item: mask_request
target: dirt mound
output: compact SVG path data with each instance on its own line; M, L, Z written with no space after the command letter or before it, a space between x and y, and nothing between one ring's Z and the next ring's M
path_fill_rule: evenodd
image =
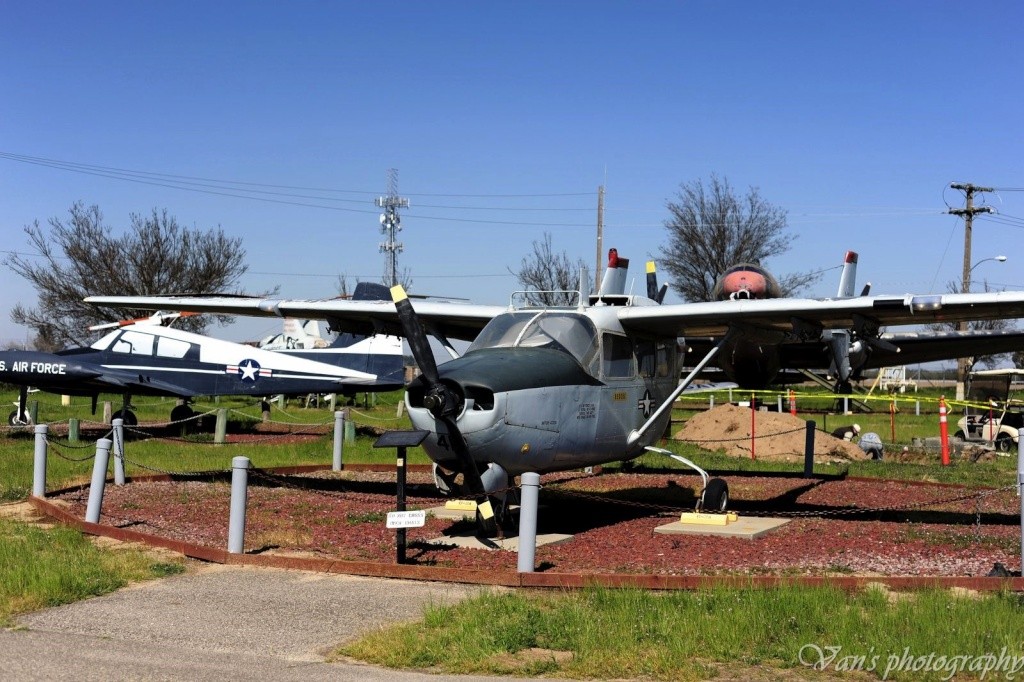
M674 439L691 442L707 450L724 450L727 455L751 458L751 409L725 404L695 415L674 435ZM806 420L785 413L754 411L754 456L759 459L793 462L804 461ZM856 444L838 439L818 430L815 434L814 453L816 461L855 460L869 459L869 455Z

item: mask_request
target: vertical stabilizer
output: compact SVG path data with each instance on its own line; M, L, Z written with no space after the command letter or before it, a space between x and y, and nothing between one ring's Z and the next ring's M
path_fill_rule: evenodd
M613 248L609 250L608 264L603 277L599 295L624 295L627 275L628 271L629 260L618 256L617 249Z
M845 257L838 290L837 298L851 298L855 296L856 273L858 258L858 253L851 251L847 251Z

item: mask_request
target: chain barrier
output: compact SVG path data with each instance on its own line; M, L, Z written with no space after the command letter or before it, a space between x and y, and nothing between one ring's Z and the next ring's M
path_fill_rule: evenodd
M348 408L352 414L357 414L361 417L374 421L379 422L396 422L401 421L402 417L377 417L359 411L352 408ZM356 420L352 420L353 422Z
M123 456L124 464L130 464L141 469L170 476L185 477L208 477L219 474L230 472L230 468L224 469L202 470L191 470L177 471L164 469L157 467L143 464Z
M706 443L744 442L751 440L751 435L746 435L733 438L719 438L699 440L687 438L685 442L697 444ZM806 431L806 427L798 427L788 430L770 433L766 434L760 433L755 434L753 438L756 440L763 439L796 433L802 433Z
M94 444L88 444L80 446L73 446L69 444L55 441L48 438L46 440L48 446L54 446L50 452L58 457L69 462L83 462L91 460L95 458ZM72 449L79 450L89 448L93 448L93 452L85 457L77 458L72 457L62 454L61 450L66 449Z

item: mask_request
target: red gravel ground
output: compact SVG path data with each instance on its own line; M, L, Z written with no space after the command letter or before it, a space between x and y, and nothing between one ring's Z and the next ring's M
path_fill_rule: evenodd
M538 532L573 533L571 541L537 548L538 571L675 575L771 574L790 575L985 576L997 561L1012 570L1020 570L1020 503L1012 488L993 491L950 486L869 480L824 480L765 475L728 475L733 509L742 515L793 516L791 523L756 540L653 533L655 528L678 519L679 511L693 509L699 477L680 473L615 473L586 476L577 474L543 478ZM395 532L385 526L385 513L395 508L394 474L319 473L310 475L270 477L251 472L245 551L300 556L393 563ZM101 522L220 549L226 548L230 489L227 481L184 481L180 482L134 482L122 487L107 486ZM467 529L467 523L428 517L425 527L407 529L410 564L515 571L518 556L513 552L469 549L424 544L424 540ZM434 507L442 504L427 474L409 473L409 509ZM83 518L88 492L83 490L62 495L71 513Z

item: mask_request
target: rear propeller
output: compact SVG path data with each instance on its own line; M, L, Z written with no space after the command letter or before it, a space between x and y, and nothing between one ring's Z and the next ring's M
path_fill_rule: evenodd
M391 293L401 325L417 365L428 385L423 399L425 408L441 423L445 426L451 447L461 462L466 486L477 500L477 524L485 535L493 535L497 529L493 508L475 461L472 457L467 444L457 425L457 416L463 404L462 397L448 385L441 381L434 356L424 329L403 287L398 285L391 288Z
M654 261L649 261L646 263L647 289L647 294L648 298L655 301L660 305L668 291L668 285L664 284L659 288L657 283L656 266Z

